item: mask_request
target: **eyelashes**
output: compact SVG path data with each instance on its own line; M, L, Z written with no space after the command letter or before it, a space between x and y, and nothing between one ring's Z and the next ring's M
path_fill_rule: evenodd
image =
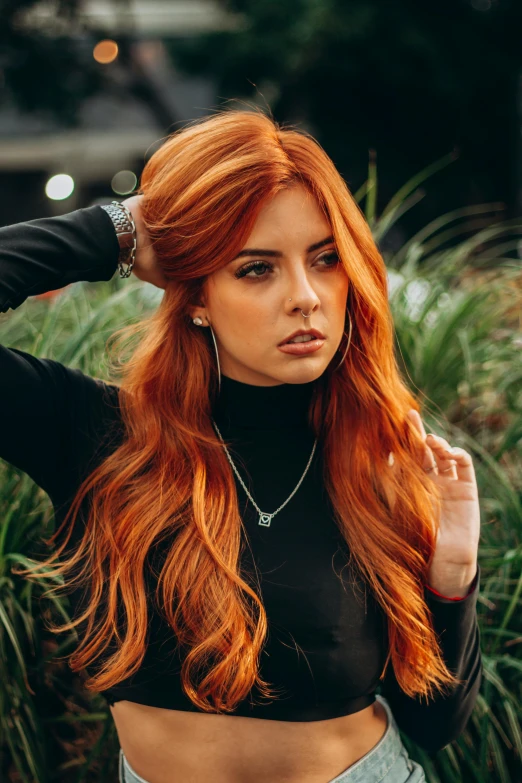
M259 262L253 262L243 267L236 271L235 276L238 279L245 277L249 272L255 270L272 269L272 265L265 262L257 261ZM252 279L266 277L266 275L255 275Z
M273 265L265 261L254 261L242 267L235 272L235 277L238 279L245 277L250 272L254 270L266 270L264 269L273 270ZM330 261L332 260L336 263L326 265L326 268L336 268L340 262L339 255L335 252L325 254L318 259L318 261ZM247 279L257 280L255 279L262 280L269 276L266 273L261 275L256 275Z

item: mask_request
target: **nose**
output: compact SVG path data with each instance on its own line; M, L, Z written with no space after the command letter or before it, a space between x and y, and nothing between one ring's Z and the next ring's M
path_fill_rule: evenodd
M309 299L299 298L292 297L292 303L289 309L289 313L293 312L303 316L308 320L316 311L320 307L319 302L313 302Z
M286 299L289 314L292 312L303 313L306 318L310 317L320 306L320 300L316 293L306 279L298 285L294 285L291 292L292 296Z
M304 310L304 308L300 308L301 315L306 319L311 318L312 315L316 308L314 306L307 314Z

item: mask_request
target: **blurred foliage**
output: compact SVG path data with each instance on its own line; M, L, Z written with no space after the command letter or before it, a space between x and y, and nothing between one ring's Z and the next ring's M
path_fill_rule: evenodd
M383 208L398 184L432 160L453 149L460 149L461 161L442 185L435 181L431 184L429 200L405 221L409 230L454 205L501 198L515 209L520 173L514 165L520 121L517 112L519 74L522 64L520 33L522 26L522 4L516 0L443 0L429 2L360 0L219 0L222 7L243 17L236 30L218 31L189 39L166 41L174 61L187 72L212 77L221 101L232 101L239 96L269 106L278 120L302 123L322 143L351 186L356 187L364 180L368 149L379 150L383 194L379 208Z
M24 14L43 5L42 0L3 0L0 4L0 45L4 92L3 105L10 101L26 112L40 112L54 117L66 126L74 126L77 114L84 100L103 88L104 80L103 73L92 58L92 44L86 30L82 30L78 20L85 0L57 0L52 24L27 28L20 22Z
M58 127L72 128L78 126L80 111L85 100L100 93L113 95L117 101L123 97L131 97L145 104L160 128L167 128L175 119L161 92L136 55L132 45L136 38L129 0L107 0L119 18L118 28L114 33L117 39L119 51L117 61L109 67L97 63L93 57L93 47L99 40L107 38L107 30L94 22L85 12L88 5L87 0L0 0L0 73L4 87L0 109L12 104L31 115L53 120ZM38 16L38 11L50 7L53 12L49 15Z
M473 457L481 500L482 532L479 556L483 576L478 606L484 662L484 678L476 707L463 736L431 758L403 737L411 756L424 765L429 783L519 783L522 760L522 433L522 271L509 255L522 235L522 221L498 221L498 204L484 204L449 212L432 221L395 252L384 253L389 275L390 300L396 328L397 357L406 381L421 399L426 428L465 448ZM64 655L75 640L49 634L44 623L50 612L67 613L67 604L41 597L45 580L35 586L11 573L12 566L42 552L41 536L50 534L54 521L50 499L24 475L3 461L0 465L0 705L0 779L26 783L109 783L117 778L117 736L105 702L83 690L80 678L52 656ZM94 376L108 378L106 341L120 326L143 318L159 303L163 292L148 284L116 278L104 283L79 282L44 297L35 297L15 311L0 315L1 343L63 362ZM453 160L447 155L407 182L379 214L376 209L377 169L371 158L367 180L356 195L378 243L423 196L422 183Z
M449 150L459 151L460 159L443 186L434 180L427 200L404 221L408 233L450 207L479 200L504 200L515 215L520 208L520 168L512 164L520 154L519 109L520 94L522 7L520 0L440 0L420 3L409 0L350 0L215 0L237 23L236 28L196 34L159 32L175 65L183 72L208 78L216 88L217 101L252 100L269 107L281 122L301 123L320 140L352 188L364 181L368 149L380 150L381 164L381 210L400 181ZM0 107L12 104L32 114L54 119L57 126L76 127L83 102L100 92L120 98L131 97L146 105L162 136L190 117L177 117L136 56L132 45L137 39L130 0L106 0L118 13L118 24L109 34L117 40L120 52L116 63L100 66L91 58L94 43L108 34L83 13L88 0L0 0L0 78L3 88ZM55 11L38 24L26 25L25 14L49 6ZM390 247L403 242L403 231L388 237ZM204 109L210 107L194 107L195 117Z
M220 5L244 19L237 29L213 32L170 44L173 55L188 71L209 73L217 81L220 94L252 96L265 85L276 116L292 114L310 122L328 136L346 144L346 124L336 125L340 116L350 122L350 131L358 130L365 145L376 146L389 132L394 119L400 123L405 133L416 136L423 121L422 142L425 150L428 138L439 135L442 128L461 129L466 122L484 143L487 139L488 118L478 97L502 88L505 79L517 74L522 61L519 33L522 21L521 3L497 0L488 13L478 11L469 0L447 0L421 4L400 0L392 4L376 0L261 0L220 0ZM437 114L437 123L425 122Z

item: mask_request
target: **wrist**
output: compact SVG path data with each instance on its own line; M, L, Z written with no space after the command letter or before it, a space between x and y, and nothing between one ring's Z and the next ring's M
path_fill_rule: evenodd
M477 563L473 566L467 567L463 569L461 567L457 572L446 570L443 574L439 571L435 573L430 573L426 587L436 593L443 597L460 599L466 597L472 589L477 573Z
M135 221L132 213L124 202L114 201L107 205L102 205L102 209L106 211L113 223L117 238L120 250L118 258L118 264L120 272L120 277L125 278L129 277L134 265L136 253L137 241L137 233ZM122 264L128 264L127 270L123 268Z

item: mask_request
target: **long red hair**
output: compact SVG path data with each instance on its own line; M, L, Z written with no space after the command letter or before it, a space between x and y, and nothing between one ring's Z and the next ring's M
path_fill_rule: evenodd
M52 628L59 633L83 624L85 631L69 661L73 670L94 669L85 686L94 691L106 690L137 671L144 657L149 612L144 575L147 555L156 542L172 537L153 599L187 653L181 671L183 689L194 704L205 712L231 712L256 684L264 698L276 696L257 669L267 630L266 613L259 596L239 571L242 529L233 474L211 422L212 403L217 390L216 362L207 330L195 329L188 314L208 276L229 262L242 248L264 203L296 181L309 188L329 222L341 260L350 280L349 310L353 327L350 347L339 371L330 365L319 379L309 411L309 422L324 444L324 482L355 563L387 615L389 650L384 673L391 660L397 680L406 694L427 696L457 682L443 661L422 591L439 528L440 497L422 467L423 443L405 414L421 407L400 376L394 353L394 329L389 306L386 268L364 216L328 155L309 134L292 126L282 127L259 110L226 110L194 122L169 136L146 164L141 179L142 213L168 284L160 305L149 318L115 333L120 341L141 334L127 361L122 363L119 395L125 438L82 483L64 521L48 542L65 530L65 538L46 562L67 585L88 589L89 603L73 621ZM89 511L80 543L64 557L75 516L89 493ZM387 461L390 451L395 457L393 469Z

